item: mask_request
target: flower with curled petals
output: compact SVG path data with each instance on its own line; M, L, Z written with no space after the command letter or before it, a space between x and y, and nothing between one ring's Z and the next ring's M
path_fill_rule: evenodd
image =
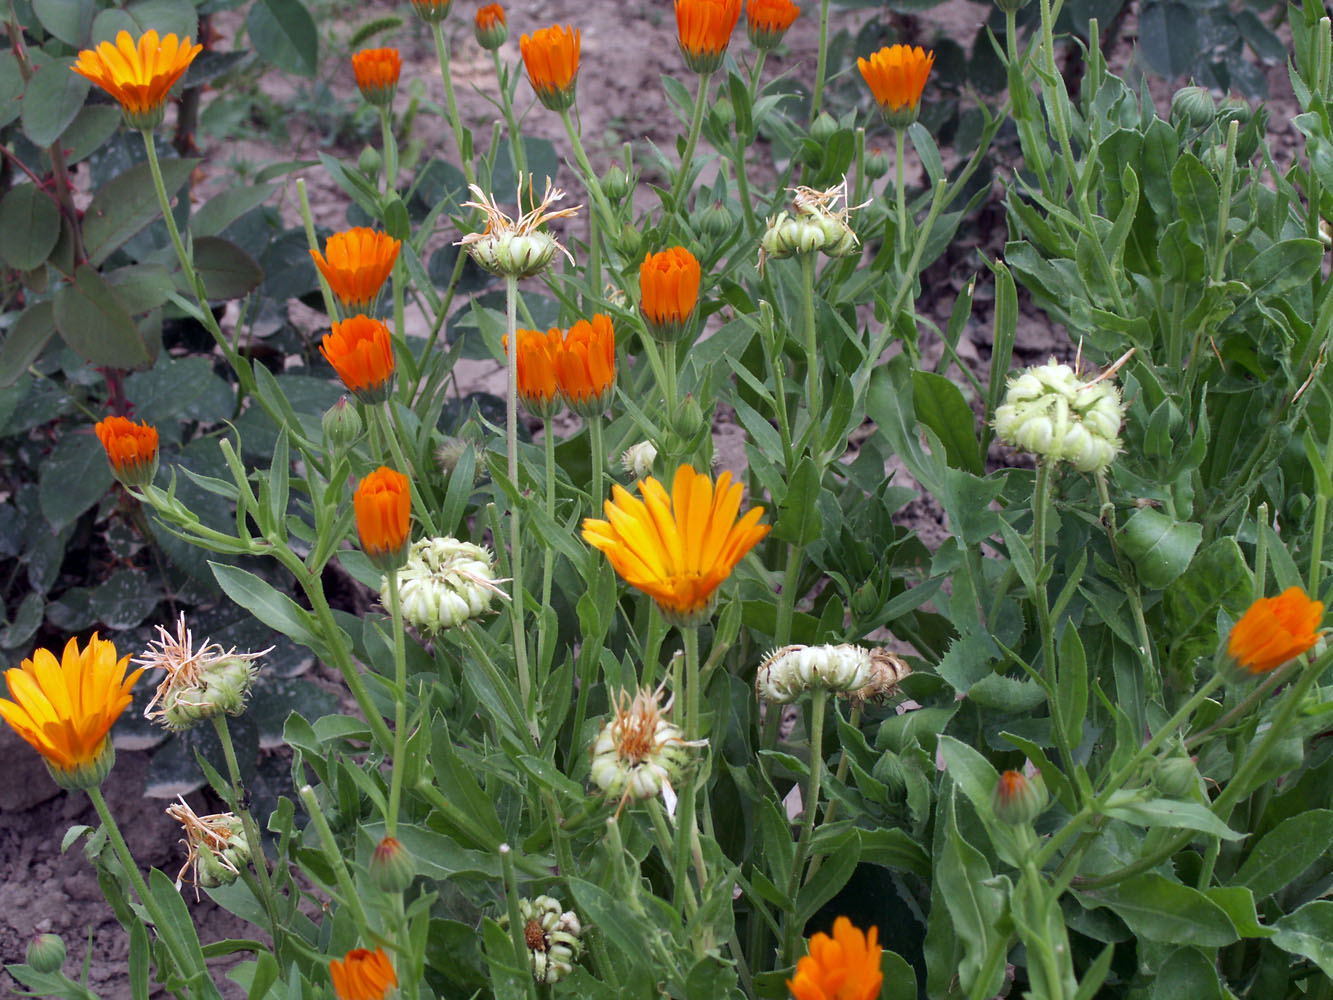
M615 336L611 317L605 314L596 314L589 320L580 320L566 332L555 356L558 383L561 394L572 411L585 418L600 417L609 405L615 384Z
M123 416L112 415L97 423L94 430L105 451L113 472L119 482L129 488L141 489L151 483L157 471L159 436L156 428L144 422L136 423Z
M683 463L676 472L670 496L659 481L650 477L640 483L641 501L616 484L613 488L614 499L603 503L607 520L585 518L582 533L586 542L605 553L617 573L631 585L652 597L666 620L681 627L694 627L709 619L716 602L716 591L738 562L769 532L771 526L758 524L765 508L754 507L738 519L743 489L740 483L732 483L730 473L723 472L715 486L708 476Z
M354 75L360 91L367 102L378 107L385 107L392 103L400 77L402 61L399 51L395 48L373 48L356 51L351 58Z
M385 572L396 571L406 559L410 533L411 489L406 476L389 467L382 466L363 478L354 493L354 506L357 528L364 552L375 566Z
M680 245L657 253L648 253L640 267L640 311L650 334L659 342L672 343L682 338L689 329L696 309L701 278L701 268L698 261L690 251Z
M1319 638L1318 627L1323 617L1324 607L1322 603L1310 599L1300 587L1292 586L1276 597L1257 599L1231 629L1226 647L1228 657L1238 666L1252 674L1266 673L1309 650Z
M581 38L579 29L568 26L555 25L535 32L531 35L525 34L520 38L520 50L530 83L542 104L552 111L562 112L571 107L575 100Z
M809 941L809 953L798 961L794 977L786 982L794 1000L875 1000L880 994L883 976L879 966L883 948L877 944L877 927L872 927L866 935L845 916L839 916L834 923L832 937L822 932L816 933Z
M71 70L101 87L120 103L130 127L146 131L153 129L162 121L168 93L203 48L187 37L182 41L173 33L160 38L151 28L136 40L126 30L119 31L114 42L104 41L92 49L82 50Z
M4 673L12 701L0 698L0 716L43 757L54 780L65 789L86 789L99 785L114 763L114 752L107 734L131 700L130 691L143 672L141 668L126 676L130 656L118 657L114 644L94 633L81 651L76 638L70 638L59 660L51 651L41 647L18 667Z
M731 36L741 14L742 0L675 0L675 9L678 31L678 46L688 68L697 73L711 73L720 67L727 51Z
M383 285L393 270L402 242L364 226L332 234L327 240L323 255L317 250L309 250L313 260L347 314L372 313Z
M363 402L371 404L383 402L392 391L395 366L390 333L384 322L361 315L356 315L340 323L333 323L329 334L323 337L320 352L335 370L347 389Z
M348 951L343 961L331 960L329 970L337 1000L384 1000L390 991L398 985L396 974L388 957L381 947L377 947L373 952L366 949L355 949Z

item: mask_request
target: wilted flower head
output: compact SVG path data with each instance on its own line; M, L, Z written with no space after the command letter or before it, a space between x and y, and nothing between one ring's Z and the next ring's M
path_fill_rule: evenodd
M234 716L243 713L256 671L252 661L267 654L274 647L258 652L238 653L235 649L225 650L218 644L204 640L196 650L183 611L178 618L176 635L172 636L163 625L157 625L158 638L143 655L134 659L134 663L146 669L162 669L165 674L144 712L145 718L160 722L169 729L179 732L221 712Z
M641 689L631 700L627 692L621 692L612 718L602 729L594 745L591 777L594 783L606 793L621 796L620 809L628 800L639 801L663 794L669 813L674 814L676 798L670 782L679 779L682 769L690 762L688 748L706 745L707 741L687 741L679 727L666 720L658 703L664 689L660 688L653 693Z
M114 44L105 40L92 49L80 51L72 70L105 90L121 105L127 123L134 129L151 130L161 123L169 92L203 48L187 37L182 41L173 33L160 38L156 30L149 29L136 40L126 30L118 31Z
M242 867L250 863L252 852L241 821L235 814L229 812L204 816L198 816L181 797L178 802L167 807L166 813L184 826L183 843L188 856L176 879L178 889L187 872L193 869L192 882L198 899L198 888L214 888L232 883L239 877Z
M825 190L802 186L794 187L791 210L781 212L769 222L760 244L759 265L761 273L767 259L782 259L796 254L820 251L831 257L844 257L859 251L860 243L850 225L849 212L865 206L838 205L847 197L847 181L845 177L841 183Z
M776 703L792 702L808 691L825 690L866 700L887 694L911 671L905 662L885 650L871 650L852 644L826 645L817 646L789 645L770 652L761 663L756 678L756 694L764 700Z
M581 37L579 29L568 26L553 25L529 35L525 34L520 38L520 50L531 86L544 106L558 112L567 110L575 101Z
M491 553L483 547L449 537L419 539L409 550L406 562L398 572L400 599L404 618L425 632L433 633L459 625L488 611L493 597L504 595L496 580ZM383 599L388 600L388 578L384 577L381 584Z
M621 457L621 464L626 474L637 480L645 478L651 474L654 460L657 456L657 450L653 443L648 441L642 441L627 448Z
M789 29L799 15L799 7L790 0L750 0L746 6L747 24L747 31L752 44L762 51L772 50L778 46Z
M872 927L867 935L853 925L847 917L839 916L834 923L832 937L822 932L814 934L809 943L809 953L798 961L794 977L786 982L794 1000L874 1000L879 996L883 980L880 961L883 948L877 944L877 927Z
M1320 637L1318 628L1325 612L1322 602L1311 600L1300 587L1292 586L1276 597L1255 600L1229 633L1226 649L1227 655L1234 664L1252 674L1265 673L1293 659L1310 649Z
M995 431L1001 440L1050 461L1068 461L1082 472L1105 470L1121 447L1119 432L1124 413L1118 389L1105 375L1085 383L1069 365L1057 364L1053 359L1048 364L1031 368L1010 380L1004 402L995 412Z
M477 201L466 202L463 207L479 208L486 214L486 226L483 232L466 234L457 244L465 247L479 265L496 275L523 278L538 274L548 266L557 251L563 253L573 264L573 257L552 235L541 228L557 218L573 217L582 206L553 210L554 204L566 196L562 190L552 187L549 176L541 202L515 220L500 210L498 203L474 184L469 188ZM515 200L518 205L523 203L522 179ZM532 175L528 175L529 201L532 202Z
M915 121L919 111L920 100L934 61L934 53L903 45L881 48L869 58L858 58L858 66L881 109L890 127L903 128Z
M559 902L550 896L543 895L530 900L526 898L519 900L519 910L524 926L524 936L531 970L536 983L554 984L570 973L582 950L580 921L576 913L564 910ZM508 927L508 918L506 914L499 919L501 926Z
M373 106L384 107L392 103L401 72L402 60L397 48L374 48L356 51L351 57L355 79L365 100Z

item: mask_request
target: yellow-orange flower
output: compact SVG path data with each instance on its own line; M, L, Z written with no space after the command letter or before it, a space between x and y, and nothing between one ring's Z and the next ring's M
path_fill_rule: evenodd
M675 9L678 31L678 47L688 67L696 73L710 73L720 67L741 12L742 0L675 0Z
M574 103L579 60L581 38L579 29L554 25L534 32L531 36L524 34L520 40L520 49L530 83L542 103L551 110L560 111L566 110Z
M125 677L130 656L118 658L113 642L99 639L95 632L82 651L74 637L69 640L59 661L51 651L41 647L19 667L6 671L5 678L13 701L0 699L0 714L16 732L42 755L53 777L62 787L84 789L98 784L109 771L115 757L107 734L131 699L130 691L143 672L142 668Z
M128 487L141 489L151 483L157 470L159 438L157 430L146 422L136 423L123 416L109 416L95 425L95 432L103 447L116 478Z
M689 328L696 307L701 277L701 269L698 261L686 248L678 246L655 254L647 254L640 268L640 310L649 331L657 340L668 343L678 340Z
M397 48L375 48L357 51L351 56L354 75L358 86L367 102L377 106L387 106L392 102L400 76L402 60Z
M841 916L835 920L832 937L822 932L814 934L809 943L809 953L798 961L795 976L786 983L795 1000L873 1000L879 996L883 978L880 968L882 949L877 942L877 927L871 927L868 936L852 924L848 918Z
M368 403L382 402L391 393L395 368L390 332L382 321L359 314L340 323L332 323L331 332L323 337L320 351L337 373L346 387L362 401Z
M409 540L411 497L410 485L406 476L388 467L382 466L363 478L355 491L353 500L358 532L364 553L379 568L387 572L395 570L405 561Z
M1319 637L1318 627L1323 617L1324 607L1322 603L1310 599L1301 588L1292 586L1277 597L1257 599L1233 627L1228 637L1227 655L1239 666L1251 673L1265 673L1300 655L1312 647Z
M480 46L488 50L496 50L506 41L508 32L506 17L503 7L498 3L489 3L479 8L475 14L474 34Z
M757 48L767 51L777 47L799 14L799 7L790 0L750 0L746 7L747 23L747 31L752 44Z
M556 357L561 348L563 337L559 328L551 328L545 332L527 329L517 329L517 382L516 389L518 397L532 414L544 420L558 412L562 405L557 377ZM502 339L506 354L510 348L507 334Z
M616 484L613 488L614 499L604 502L605 521L589 518L583 522L583 537L589 544L605 553L615 570L628 583L652 597L668 622L684 626L699 625L712 614L716 591L735 566L768 532L771 526L757 524L765 509L755 506L737 520L743 490L741 484L731 482L730 472L723 472L716 484L686 464L676 470L671 496L652 476L640 482L641 501Z
M557 379L561 393L572 411L586 418L601 416L609 403L615 383L615 335L611 318L605 314L596 314L589 320L579 320L566 334L556 356Z
M869 58L858 58L858 66L890 125L894 127L904 127L914 121L919 110L920 100L934 61L934 53L903 45L884 47Z
M331 235L327 240L323 256L317 249L309 251L316 265L348 313L368 313L372 311L381 289L394 267L401 245L399 240L365 227L357 227Z
M140 130L150 130L162 121L168 93L202 49L202 45L192 43L190 37L180 41L174 33L160 39L156 30L148 30L136 41L126 30L117 34L115 43L104 41L94 48L80 51L72 70L101 87L119 102L130 125Z
M382 1000L398 983L392 964L382 948L377 947L373 952L366 949L354 949L348 952L343 961L334 960L330 962L330 974L336 996L340 1000Z

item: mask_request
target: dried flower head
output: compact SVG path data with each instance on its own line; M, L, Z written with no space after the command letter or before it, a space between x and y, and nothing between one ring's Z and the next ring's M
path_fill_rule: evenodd
M627 448L621 456L621 465L626 474L637 480L645 478L651 474L653 465L658 453L654 443L647 441L641 441Z
M92 49L80 51L72 70L105 90L121 105L127 123L133 128L146 131L153 129L162 121L169 92L203 48L187 37L182 41L173 33L160 38L158 33L150 28L136 40L125 30L118 31L115 42L104 41Z
M1001 440L1052 462L1067 461L1082 472L1104 471L1121 448L1119 433L1124 411L1118 388L1105 374L1086 382L1069 365L1057 364L1053 358L1048 364L1030 368L1009 380L1004 402L995 412L995 431Z
M682 769L690 762L688 748L707 745L707 740L687 741L679 728L664 718L663 712L670 709L670 701L663 710L658 704L665 687L659 687L654 693L642 689L631 699L627 692L621 691L611 720L602 729L594 745L591 778L605 793L622 796L616 815L629 800L639 801L662 794L669 813L674 814L676 798L670 782L679 779Z
M486 548L450 537L422 538L411 546L406 561L397 574L403 617L424 632L433 633L460 625L489 611L492 598L505 595L495 576L492 554ZM388 577L381 580L381 593L384 600L388 599Z
M167 807L166 814L183 825L185 835L181 842L186 847L187 859L177 875L176 883L178 890L187 873L193 869L193 878L189 881L195 888L196 899L200 898L198 888L214 888L232 883L239 877L242 867L250 862L252 855L250 844L245 835L242 821L231 812L201 816L197 815L182 797L178 802Z
M845 176L841 183L824 190L803 186L791 189L793 194L790 212L785 210L769 221L760 243L759 266L761 273L768 259L781 259L802 253L821 252L831 257L849 256L860 251L860 242L850 224L850 212L865 206L869 202L854 206L844 204L848 191L847 180Z
M827 645L789 645L770 652L761 663L756 676L756 693L761 699L776 703L793 702L807 691L824 690L865 700L887 694L910 671L905 662L884 650L872 650L852 644Z
M530 900L525 898L519 900L519 910L533 978L538 984L555 984L570 973L582 950L581 935L582 928L577 914L571 910L565 911L559 902L550 896L543 895ZM508 927L508 918L505 914L498 922L504 927Z
M257 652L238 653L235 649L226 650L206 639L196 649L183 611L177 622L176 636L172 636L164 626L156 625L158 638L143 655L132 661L145 669L162 669L165 674L144 712L145 718L162 724L173 731L183 730L220 712L235 716L243 712L255 673L252 662L272 651L273 647Z
M480 208L486 215L486 225L483 232L466 234L456 245L463 245L479 265L497 275L521 278L530 277L545 270L558 250L573 264L573 256L550 234L542 230L543 226L558 218L573 217L582 206L560 209L551 207L565 197L565 192L552 186L548 176L544 194L539 203L515 220L500 210L498 203L475 185L469 187L477 201L465 202L463 207ZM515 201L518 205L524 203L521 177ZM528 202L533 200L532 175L528 176Z

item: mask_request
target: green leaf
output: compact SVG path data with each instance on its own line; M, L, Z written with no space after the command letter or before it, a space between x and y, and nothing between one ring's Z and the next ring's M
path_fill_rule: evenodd
M307 8L298 0L256 0L247 16L246 27L255 48L261 57L278 69L309 78L314 77L318 64L318 31L314 20Z
M1205 240L1211 245L1216 241L1220 195L1217 185L1211 174L1198 158L1187 152L1180 155L1173 168L1171 178L1172 191L1175 195L1180 215L1194 229L1202 228Z
M1175 521L1167 515L1151 507L1138 509L1125 523L1119 533L1120 545L1133 561L1141 582L1150 589L1163 589L1182 574L1188 566L1202 539L1202 526L1194 523Z
M0 126L7 125L19 116L21 109L21 99L25 85L18 62L12 51L6 50L0 53Z
M1236 887L1212 887L1204 893L1225 911L1240 935L1247 938L1260 938L1271 937L1274 932L1272 928L1264 926L1260 923L1254 895L1248 888Z
M49 192L39 189L36 184L26 183L11 188L0 202L0 230L6 234L4 240L0 240L0 255L9 266L19 270L32 270L44 262L60 236L60 213Z
M1158 254L1163 270L1163 275L1168 281L1184 285L1202 281L1206 268L1205 253L1189 238L1189 229L1184 221L1178 219L1171 222L1162 233L1158 243Z
M238 219L263 203L276 188L274 184L258 184L229 189L211 198L191 214L189 228L194 237L216 236Z
M264 278L264 272L249 254L231 241L216 236L204 236L196 239L193 245L193 259L195 270L203 280L207 297L211 300L222 300L240 298L258 286Z
M860 859L862 863L874 864L887 868L911 872L924 878L929 874L930 859L923 847L903 829L882 827L875 829L858 828L857 833L860 839Z
M90 43L93 15L97 6L80 0L32 0L33 12L46 30L57 38L76 49L88 47Z
M55 334L54 311L51 301L32 304L21 314L0 343L0 387L9 387L18 381L26 372L28 368L40 355Z
M143 163L131 167L103 185L95 194L84 215L83 226L84 245L90 264L99 265L125 242L158 217L161 211L149 164ZM163 159L160 164L166 192L168 199L183 186L199 159Z
M637 915L620 899L590 882L567 876L566 880L575 898L577 909L590 925L596 927L617 948L632 961L642 961L645 956L653 954L652 938L661 932L646 917Z
M152 364L154 356L123 303L98 271L90 265L83 265L76 271L74 282L60 289L54 299L53 321L68 346L92 364L128 369L146 367Z
M1144 873L1107 888L1077 892L1077 898L1087 908L1106 906L1123 919L1130 929L1147 940L1169 944L1194 945L1202 947L1220 947L1234 942L1238 936L1226 912L1203 893L1155 873Z
M1256 899L1263 900L1287 886L1333 846L1333 810L1315 809L1293 816L1279 824L1256 844L1232 880L1233 884L1251 890Z
M990 997L998 993L1003 982L1004 968L1004 948L997 949L999 961L985 964L993 941L1000 933L996 925L1004 914L1009 883L1006 877L994 878L983 854L964 840L957 826L953 806L947 810L944 848L935 866L935 877L963 948L963 957L957 971L964 995Z
M183 419L214 423L230 416L235 406L235 397L232 388L214 372L208 359L200 357L174 358L164 354L152 369L129 376L125 381L125 394L134 403L136 416L152 424L165 424Z
M29 80L21 102L22 128L27 138L37 147L48 147L56 141L75 118L83 106L91 85L90 81L71 70L75 60L68 58L58 58L41 64Z
M1157 969L1151 985L1150 1000L1176 1000L1183 997L1195 1000L1223 999L1232 995L1224 990L1219 980L1214 961L1197 948L1180 948L1171 953Z
M215 578L229 598L250 612L263 623L287 636L296 642L311 647L319 656L324 648L322 641L310 630L311 615L289 598L255 575L243 569L209 560L209 564Z
M104 449L92 433L63 435L52 452L40 466L39 501L41 510L54 532L59 532L72 523L104 495L114 480Z
M817 502L820 489L820 474L811 458L807 455L798 464L784 496L773 533L775 537L797 545L806 545L818 537L821 531L822 519Z
M1031 712L1046 703L1046 694L1039 685L1028 679L1020 679L1002 674L988 673L979 680L971 685L967 692L968 700L978 706L1011 715Z
M949 466L979 475L984 474L984 466L974 428L974 415L958 387L946 377L932 372L913 371L913 400L916 419L936 432L944 446Z
M118 105L89 105L84 106L61 136L61 145L66 149L66 163L72 165L85 159L105 144L120 126L124 115Z
M1058 662L1059 666L1056 685L1056 700L1064 731L1072 743L1076 745L1082 732L1087 709L1088 691L1088 673L1085 651L1077 628L1071 623L1066 626L1059 640Z
M1169 79L1177 77L1188 71L1202 48L1198 33L1199 20L1195 11L1183 3L1171 2L1152 2L1144 4L1139 13L1139 44L1144 60L1154 72Z
M1251 574L1239 547L1232 537L1218 539L1203 549L1194 557L1185 573L1167 587L1163 598L1172 636L1185 637L1198 628L1215 628L1216 612L1219 606L1226 608L1236 617L1248 605L1252 588Z
M126 568L115 571L89 593L89 608L98 621L109 629L124 629L136 627L144 621L154 609L163 596L160 588L150 584L147 576L142 572Z
M134 35L150 29L157 30L160 36L174 33L180 38L199 39L198 17L193 0L133 0L125 6L126 12L139 29Z
M1209 810L1198 803L1160 798L1146 801L1130 801L1109 806L1104 810L1107 816L1137 825L1196 830L1227 840L1239 840L1247 836L1231 829Z
M1326 976L1333 977L1333 901L1315 900L1302 906L1294 912L1278 920L1275 925L1276 932L1272 938L1272 942L1288 953L1305 957L1316 963Z
M1251 294L1257 296L1263 291L1265 297L1275 297L1309 281L1318 270L1325 254L1325 247L1317 240L1307 238L1284 240L1260 252L1246 267L1243 277L1250 288Z

